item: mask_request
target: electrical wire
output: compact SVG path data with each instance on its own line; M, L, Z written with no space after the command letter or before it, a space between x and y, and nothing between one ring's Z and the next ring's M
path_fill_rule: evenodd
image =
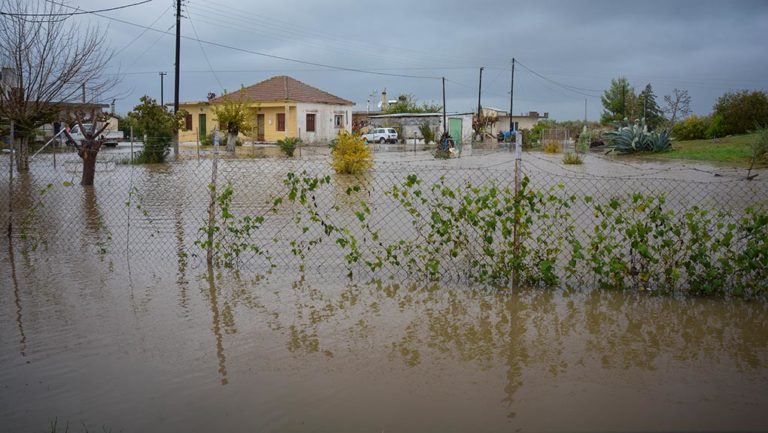
M144 0L139 2L134 3L110 8L88 11L77 8L75 12L63 13L13 13L0 11L0 15L3 15L17 17L70 17L76 15L93 14L118 10L136 6L151 2L152 0ZM48 0L45 1L57 5L69 7L70 6Z
M191 15L187 9L187 17L198 41L198 44L205 60L209 67L210 71L218 84L221 90L224 91L224 87L215 71L214 70L204 48L200 42L199 36L192 20Z
M181 35L181 39L196 41L200 43L253 55L302 64L336 70L361 73L374 75L406 78L421 79L439 80L443 77L420 75L399 74L374 71L348 67L327 64L303 60L271 54L256 51L232 46L216 42ZM153 31L162 34L174 36L173 33L135 23L125 20L96 13L92 14L97 16L116 22ZM74 9L79 9L79 8L59 3L55 3ZM52 0L45 1L53 2Z
M149 29L144 29L141 33L126 44L123 47L116 51L114 55L117 56L143 36ZM150 27L154 26L159 20L163 18L167 12L171 9L172 5L170 5L148 26Z

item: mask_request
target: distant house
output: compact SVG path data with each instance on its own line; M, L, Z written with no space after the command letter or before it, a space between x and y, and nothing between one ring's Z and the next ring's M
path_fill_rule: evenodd
M285 137L299 137L305 142L322 142L332 140L342 130L351 131L351 110L354 103L311 86L287 76L276 76L243 89L242 97L252 112L252 119L256 129L252 138L259 142L274 142ZM193 142L217 129L226 130L225 126L219 125L211 107L222 104L230 97L236 100L242 96L239 91L210 99L206 101L181 103L180 107L189 113L179 134L181 142Z
M441 137L443 130L442 122L443 118L443 113L396 113L392 114L370 115L368 119L372 127L392 127L398 130L398 133L401 140L406 140L414 138L418 140L423 138L419 129L420 125L427 123L435 133L436 137ZM457 144L470 144L472 140L472 125L473 113L447 113L446 115L448 126L448 131Z
M548 119L549 113L546 112L542 115L535 111L531 111L526 114L512 116L513 129L518 130L531 130L539 121ZM510 120L508 111L501 110L489 107L485 107L481 109L484 116L493 116L497 117L497 120L492 127L491 134L496 134L501 131L508 131L510 128Z

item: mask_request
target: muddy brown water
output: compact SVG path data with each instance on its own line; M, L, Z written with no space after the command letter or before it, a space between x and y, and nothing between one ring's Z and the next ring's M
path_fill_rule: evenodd
M38 231L0 247L0 432L50 431L50 422L70 423L70 431L156 432L271 431L723 431L768 429L768 304L765 300L693 299L610 291L549 289L495 290L456 284L417 284L407 279L349 280L331 267L316 266L303 277L293 268L279 267L270 274L209 269L184 249L195 239L205 201L207 161L190 160L180 165L140 168L117 166L97 179L97 187L87 191L60 184L72 175L39 170L17 181L19 207L31 206L40 195L47 198L37 212ZM433 167L446 164L472 169L510 163L509 155L501 153L436 163L417 153L380 156L393 164L420 162L423 176L438 176ZM235 202L237 206L260 206L259 186L280 182L284 170L253 173L243 164L228 171L234 184L252 188ZM538 155L529 165L551 176L559 170L572 177L600 166L631 177L636 169L600 159L585 168L561 168L553 157ZM712 171L653 163L641 169L660 177L689 177L696 182L712 178ZM142 219L138 210L128 222L123 203L133 186L153 218ZM377 172L370 182L402 175L407 169ZM714 196L741 205L754 196ZM750 184L751 194L765 201L763 184ZM39 193L50 180L57 182L53 192Z
M15 251L12 266L7 248L1 262L6 270L0 307L0 430L11 432L47 431L49 421L70 422L75 432L84 422L92 432L105 425L113 431L142 432L195 431L594 431L765 430L768 426L768 308L764 302L653 297L621 292L544 290L496 291L391 281L346 283L334 275L295 280L278 275L242 280L228 274L209 276L204 269L180 269L172 264L133 262L130 270L117 258L74 261L64 255L39 259L28 251Z

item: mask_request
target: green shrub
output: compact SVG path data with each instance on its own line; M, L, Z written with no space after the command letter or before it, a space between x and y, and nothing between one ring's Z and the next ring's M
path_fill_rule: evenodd
M369 169L373 165L371 149L366 146L363 140L359 135L355 135L345 131L341 131L337 137L337 141L331 152L333 169L340 174L359 174Z
M419 130L424 140L425 144L428 144L435 141L435 133L427 121L419 125Z
M543 151L546 153L550 153L554 154L559 153L562 149L562 145L559 141L555 140L548 140L544 142L543 147Z
M296 147L302 143L301 139L297 137L289 137L277 141L278 146L285 155L289 157L293 157Z
M592 141L592 133L584 126L582 131L579 135L577 145L577 149L576 149L578 153L586 153L589 151L590 145Z
M691 115L682 121L675 124L672 130L672 136L674 136L676 140L693 140L706 138L707 134L707 130L709 127L709 123L708 118Z
M607 141L611 151L616 151L622 153L647 152L660 152L668 149L671 144L669 132L665 130L649 132L643 120L641 119L632 125L621 127L615 131L605 132L602 137Z
M728 135L744 134L758 126L768 124L768 94L764 91L757 91L742 90L733 92L727 92L720 97L713 108L716 115L720 115L723 119L723 123L724 133Z
M573 165L582 164L583 162L583 158L577 153L573 153L569 152L564 155L563 159L563 163L569 165Z
M716 138L725 137L726 128L725 121L723 116L719 114L715 114L709 118L709 123L707 127L706 134L706 138L712 139Z

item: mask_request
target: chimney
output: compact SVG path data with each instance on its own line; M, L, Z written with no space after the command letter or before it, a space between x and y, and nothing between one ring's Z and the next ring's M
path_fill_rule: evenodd
M387 110L389 105L386 89L385 88L382 92L381 97L381 110L382 112Z
M548 111L547 113L546 111L543 116L543 118L548 119L549 115Z

